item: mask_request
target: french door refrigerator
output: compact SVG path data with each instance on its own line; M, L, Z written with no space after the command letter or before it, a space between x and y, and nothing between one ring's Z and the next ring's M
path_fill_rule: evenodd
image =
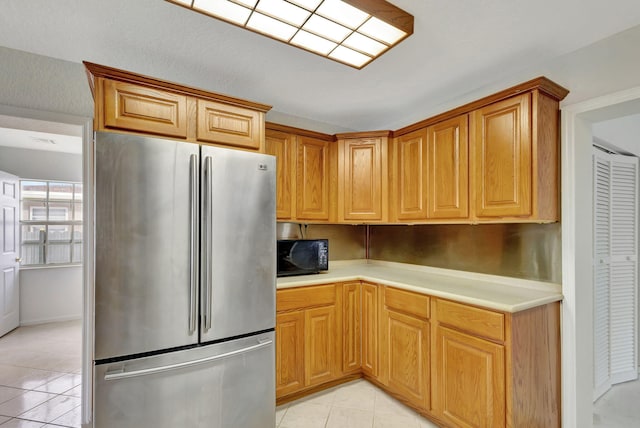
M275 425L275 355L274 346L275 308L275 158L265 155L163 139L111 133L97 132L95 138L95 265L93 424L94 428L221 428L226 427L263 428Z

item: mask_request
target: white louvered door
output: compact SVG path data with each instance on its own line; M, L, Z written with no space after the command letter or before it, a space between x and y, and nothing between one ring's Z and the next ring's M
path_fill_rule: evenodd
M593 397L594 401L607 391L611 387L610 364L610 288L611 268L610 257L611 247L610 242L611 212L610 199L611 173L608 156L594 148L593 163L593 185L594 195L593 202L594 206L593 221L594 225L593 236L594 265L593 272L594 311L593 315L594 323L593 327L594 335L594 386Z
M638 229L638 158L606 154L595 149L593 160L594 190L594 390L594 400L608 390L612 384L637 379L637 348L638 332L637 328L638 292L637 257Z

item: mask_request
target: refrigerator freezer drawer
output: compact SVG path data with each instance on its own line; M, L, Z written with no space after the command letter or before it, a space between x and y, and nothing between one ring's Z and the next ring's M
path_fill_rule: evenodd
M254 428L275 427L275 368L274 333L270 332L245 338L187 350L110 364L95 366L94 428L172 428L176 427L195 428L226 428L237 427Z

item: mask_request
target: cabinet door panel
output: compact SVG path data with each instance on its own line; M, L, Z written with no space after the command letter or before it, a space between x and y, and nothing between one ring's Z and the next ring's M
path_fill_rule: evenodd
M394 188L395 216L397 220L419 220L427 218L427 203L426 199L427 185L426 145L427 139L427 131L423 129L402 136L396 139L394 143Z
M433 409L439 417L455 426L496 428L505 427L505 359L503 346L452 330L439 325L436 336L436 362L434 370L434 382L436 386L433 399Z
M197 122L196 137L198 141L217 143L255 150L260 150L263 138L263 114L256 111L205 100L197 99Z
M271 130L267 130L265 140L265 152L276 157L276 216L278 220L286 220L292 218L292 177L294 177L293 162L293 145L295 137L290 134Z
M336 345L335 310L335 306L310 309L305 311L305 385L310 386L332 380L336 373L337 358Z
M361 296L362 308L362 370L369 375L376 377L378 374L378 285L363 283Z
M343 372L359 371L361 365L360 314L360 282L351 282L343 285L342 308L342 368Z
M477 217L524 216L531 215L532 195L532 148L530 116L531 112L531 94L527 93L483 108L472 113L474 138L472 146L474 171L473 175L476 206Z
M276 319L276 396L282 396L299 389L304 386L304 333L305 335L304 323L305 319L303 311L296 311L296 312L277 314Z
M329 220L329 142L307 137L299 137L297 144L297 174L296 197L297 201L296 212L297 219L320 220Z
M109 80L105 80L103 85L104 91L104 119L105 127L134 131L179 138L187 138L187 100L186 96L127 83Z
M431 126L427 130L427 151L429 176L428 185L428 217L433 219L452 218L465 218L469 217L468 201L468 119L466 115Z
M388 359L388 386L403 395L414 404L425 409L429 408L430 383L429 378L429 330L429 322L391 311L387 311Z
M383 138L360 138L351 140L340 140L341 158L341 170L342 176L339 182L342 190L339 196L342 208L341 213L342 220L382 220L388 203L386 195L387 181L383 174L385 159L383 159Z

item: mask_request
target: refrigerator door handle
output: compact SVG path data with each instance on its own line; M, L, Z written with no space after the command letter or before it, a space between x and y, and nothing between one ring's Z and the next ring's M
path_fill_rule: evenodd
M150 375L199 365L212 362L237 355L249 352L271 345L274 340L258 340L257 344L240 349L200 359L178 363L157 367L128 371L125 370L124 363L121 367L107 371L104 378L107 381Z
M212 190L213 186L212 177L212 156L205 157L204 172L204 211L203 226L204 230L203 245L203 258L202 262L204 265L203 274L204 278L202 291L204 324L203 327L204 332L208 331L212 325L212 301L212 275L211 268L212 264L210 259L211 255L211 241L212 203L213 197Z
M195 333L196 329L197 299L198 263L198 244L199 246L198 234L198 155L193 153L190 157L190 184L189 202L190 210L190 251L189 258L190 262L189 309L189 334Z

